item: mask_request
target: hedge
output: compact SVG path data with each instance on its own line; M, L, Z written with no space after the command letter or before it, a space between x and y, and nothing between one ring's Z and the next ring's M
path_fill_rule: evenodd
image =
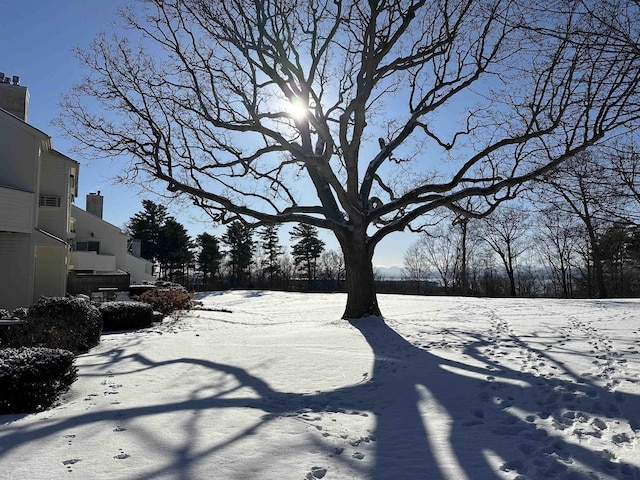
M53 349L41 347L22 347L14 348L0 349L0 414L17 413L30 413L44 410L52 406L61 394L67 391L77 377L77 369L74 363L75 358L72 352L61 349Z
M103 321L103 331L129 330L134 329L146 328L152 325L153 321L153 310L150 304L137 301L131 301L125 302L121 301L103 302L99 307Z
M8 347L39 346L66 349L76 354L85 352L99 343L102 326L102 318L99 310L88 301L80 298L54 297L42 297L39 301L27 310L21 325L11 328L5 339Z

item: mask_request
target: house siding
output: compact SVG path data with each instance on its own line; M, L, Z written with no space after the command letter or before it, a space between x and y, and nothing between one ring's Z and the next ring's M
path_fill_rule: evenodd
M32 231L34 222L33 216L34 208L34 194L31 192L27 192L4 187L0 187L0 226L0 231L22 233L29 233Z
M72 176L75 183L75 162L53 150L42 154L41 171L40 196L48 196L60 199L59 206L40 206L38 212L38 227L58 237L66 240L69 230L69 209L73 193Z
M18 120L14 118L9 118L3 122L0 131L0 172L0 185L35 193L38 189L39 168L40 141L32 132L20 125Z
M71 214L75 219L76 242L91 241L100 241L100 255L114 256L115 269L125 271L127 268L126 258L127 254L127 245L128 235L124 234L120 229L96 216L89 213L74 205L71 208Z
M33 303L34 287L34 257L32 253L32 240L31 235L18 233L0 232L0 307L10 311L18 307L28 307Z
M66 292L67 268L67 250L65 246L45 246L37 245L36 250L35 277L34 294L34 301L43 296L64 296Z
M20 306L28 307L42 295L64 295L66 291L69 249L67 240L70 235L70 204L77 193L78 163L52 149L49 136L0 108L0 272L5 275L0 281L0 307L11 310ZM59 206L39 207L41 196L60 199Z

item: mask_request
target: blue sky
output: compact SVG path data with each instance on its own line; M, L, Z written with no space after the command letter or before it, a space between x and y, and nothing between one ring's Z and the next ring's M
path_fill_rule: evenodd
M118 165L102 160L95 160L72 153L73 143L65 139L57 128L51 125L51 121L58 115L60 97L82 78L83 72L73 53L74 47L86 48L98 33L110 31L117 16L117 9L124 1L86 0L0 0L0 71L7 76L19 75L21 85L28 87L30 94L29 123L50 135L55 149L74 158L81 163L78 206L84 209L86 194L100 190L104 198L104 219L121 228L133 214L141 210L141 200L147 198L160 202L151 192L155 188L162 190L165 186L160 184L129 186L114 183L113 177L119 173ZM379 245L373 263L382 266L402 265L402 257L406 249L417 237L405 234L395 234ZM187 210L177 205L169 205L169 210L188 230L192 237L204 231L217 235L224 231L223 227L215 227L196 209ZM330 233L322 236L330 249L339 249ZM281 230L284 242L288 237L287 232L293 227L286 224Z

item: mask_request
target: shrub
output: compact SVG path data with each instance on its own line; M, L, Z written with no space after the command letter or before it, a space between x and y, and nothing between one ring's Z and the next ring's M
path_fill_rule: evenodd
M129 293L131 298L133 298L142 294L145 292L156 289L156 285L143 284L141 285L130 285L129 288Z
M171 288L172 289L160 289L156 289L147 291L138 296L137 300L150 304L154 310L159 311L165 315L168 315L178 310L184 310L190 308L193 295L183 290Z
M99 307L103 321L103 331L126 330L144 328L151 326L153 322L153 308L147 303L136 301L114 301L102 303Z
M75 356L69 351L60 349L52 349L40 347L24 347L16 349L12 348L0 350L0 414L42 411L54 404L60 394L66 392L77 377L77 369L74 363Z
M32 346L41 346L69 350L75 354L85 352L99 343L102 326L102 319L99 310L88 301L77 298L55 297L42 297L37 303L28 309L27 316L23 318L24 323L16 327L12 327L8 333L6 340L7 346L11 347Z
M23 319L28 315L28 311L29 309L25 307L21 307L14 309L11 314L12 317L16 318Z
M0 318L6 318L10 317L10 313L5 309L0 309Z

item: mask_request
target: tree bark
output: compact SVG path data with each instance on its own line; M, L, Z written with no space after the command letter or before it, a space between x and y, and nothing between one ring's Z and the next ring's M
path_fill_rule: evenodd
M382 316L378 305L372 259L374 249L366 243L366 233L356 231L343 235L338 235L338 239L341 246L345 262L347 297L347 304L342 319L357 319L370 316Z

